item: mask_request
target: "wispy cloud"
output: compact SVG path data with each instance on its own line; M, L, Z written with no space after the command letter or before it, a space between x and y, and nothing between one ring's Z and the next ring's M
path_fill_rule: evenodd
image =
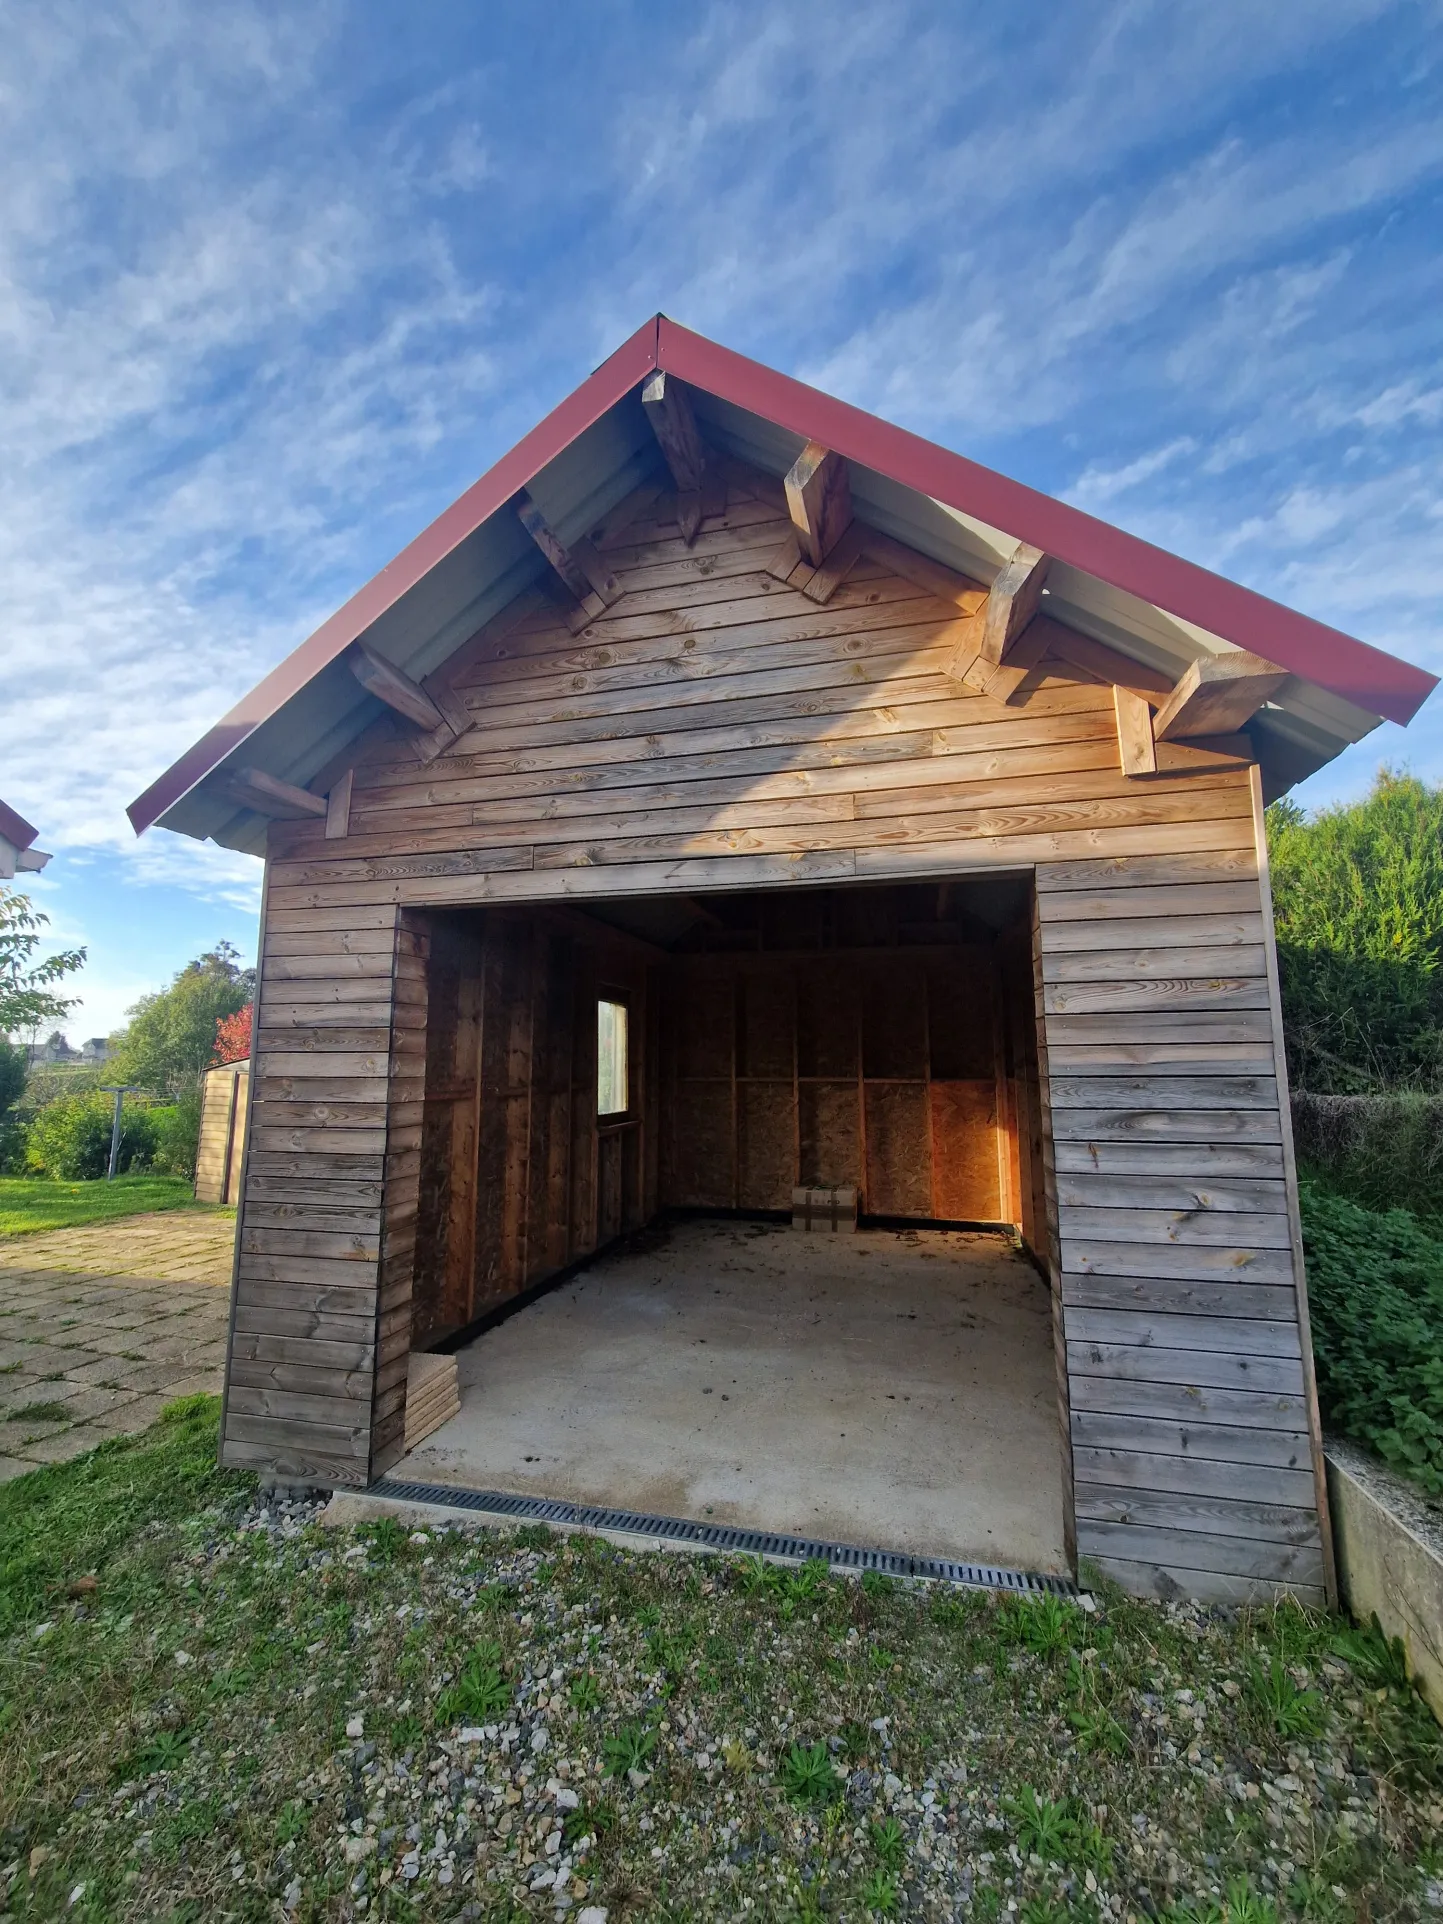
M1061 10L1030 0L1008 11L874 0L853 7L733 0L674 15L607 5L540 36L533 8L502 0L485 15L243 0L219 12L134 0L108 10L21 0L0 55L0 607L0 695L8 725L0 792L43 825L47 845L121 864L137 886L189 890L208 912L253 902L255 865L163 834L132 841L122 805L655 307L1415 658L1435 660L1443 414L1435 357L1443 278L1432 231L1443 153L1437 17L1402 0L1319 0L1307 9L1108 0Z

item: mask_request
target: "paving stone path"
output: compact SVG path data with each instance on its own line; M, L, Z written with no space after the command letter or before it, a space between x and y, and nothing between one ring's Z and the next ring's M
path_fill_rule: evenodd
M119 1219L76 1229L0 1239L0 1481L79 1454L110 1436L144 1429L177 1396L220 1389L224 1362L234 1211L163 1213Z

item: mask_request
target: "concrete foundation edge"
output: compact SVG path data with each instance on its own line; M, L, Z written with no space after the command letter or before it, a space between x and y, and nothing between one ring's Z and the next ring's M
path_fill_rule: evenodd
M1366 1486L1357 1468L1330 1446L1325 1453L1342 1600L1355 1619L1366 1625L1375 1613L1387 1637L1401 1639L1416 1684L1435 1715L1443 1723L1443 1555L1389 1508L1375 1489Z

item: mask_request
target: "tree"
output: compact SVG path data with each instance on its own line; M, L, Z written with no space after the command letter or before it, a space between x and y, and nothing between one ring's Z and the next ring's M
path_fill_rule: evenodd
M218 1021L235 1015L253 999L254 971L239 967L239 953L225 941L180 969L167 989L141 999L130 1012L129 1026L115 1039L116 1051L106 1070L116 1081L137 1084L171 1100L196 1100L202 1074L212 1062Z
M1389 1088L1443 1089L1443 791L1384 767L1366 799L1306 816L1295 804L1280 802L1268 810L1268 832L1286 1037L1291 1075L1297 1086L1321 1093L1363 1093Z
M80 998L57 996L52 986L81 968L88 952L83 948L61 952L36 963L32 959L50 919L34 908L28 896L0 886L0 1037L33 1031L43 1022L62 1019Z
M27 1077L27 1064L25 1051L0 1037L0 1123L24 1093Z
M215 1064L222 1065L242 1061L251 1056L253 1003L248 1004L235 1014L223 1017L217 1021L213 1056Z

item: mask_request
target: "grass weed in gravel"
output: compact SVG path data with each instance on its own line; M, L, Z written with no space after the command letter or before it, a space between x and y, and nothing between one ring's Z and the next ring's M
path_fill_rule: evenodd
M972 1918L983 1924L1154 1919L1170 1924L1371 1924L1443 1911L1441 1736L1378 1639L1290 1605L1242 1614L1102 1597L1095 1608L837 1579L821 1573L620 1550L594 1538L375 1525L326 1530L312 1502L262 1505L251 1482L215 1469L215 1404L196 1398L147 1434L0 1488L0 1911L13 1918L315 1920L363 1918L638 1920Z

